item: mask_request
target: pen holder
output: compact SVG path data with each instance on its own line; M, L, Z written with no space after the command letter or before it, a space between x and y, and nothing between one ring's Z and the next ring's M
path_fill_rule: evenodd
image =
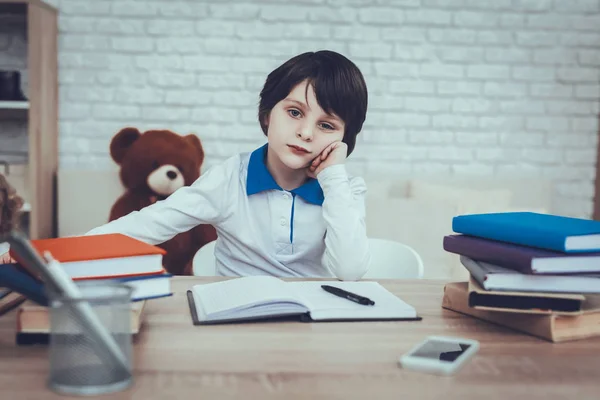
M132 288L124 284L88 281L76 283L81 293L81 298L74 298L48 293L50 300L50 344L49 353L50 369L48 383L50 389L61 394L88 395L96 395L114 392L126 389L133 383L132 370L131 296ZM89 312L90 310L97 316L97 320L114 340L124 357L126 368L117 368L106 361L104 350L89 334L86 327L77 317L77 310L81 310L82 306Z

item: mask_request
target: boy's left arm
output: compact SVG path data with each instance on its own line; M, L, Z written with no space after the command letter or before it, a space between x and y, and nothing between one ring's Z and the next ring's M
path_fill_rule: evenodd
M324 192L323 215L326 224L325 249L323 260L324 265L334 273L336 277L342 280L358 280L367 272L370 262L370 255L369 244L366 232L365 215L365 204L366 186L363 179L356 177L349 179L344 163L329 166L318 173L317 178Z

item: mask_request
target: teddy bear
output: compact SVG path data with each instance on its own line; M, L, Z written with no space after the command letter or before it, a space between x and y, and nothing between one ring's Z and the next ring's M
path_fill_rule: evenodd
M111 158L120 166L120 179L126 190L124 194L117 199L110 211L109 221L111 221L165 199L179 188L190 185L199 178L204 157L204 151L200 140L194 133L183 136L168 130L149 130L143 133L134 127L127 127L120 130L112 139L110 145ZM202 246L216 239L217 233L213 226L204 224L179 234L158 246L166 251L163 260L163 265L166 271L175 275L191 275L193 257Z

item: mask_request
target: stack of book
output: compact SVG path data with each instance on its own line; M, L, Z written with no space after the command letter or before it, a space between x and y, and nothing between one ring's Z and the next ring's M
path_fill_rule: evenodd
M118 282L127 284L132 288L131 319L131 327L133 335L138 332L143 321L143 313L146 301L171 295L170 274L165 271L162 264L164 250L121 234L107 234L103 235L78 236L48 239L32 240L31 245L41 255L48 250L74 281ZM17 344L47 343L50 330L49 308L35 299L45 295L31 296L34 292L43 290L42 284L32 279L30 290L22 290L22 293L29 293L28 300L17 308ZM25 271L28 267L18 259L18 255L11 252L12 256Z
M0 317L16 308L27 300L25 296L9 288L1 287L0 290ZM3 268L4 266L0 264L0 268Z
M443 307L502 325L555 342L579 339L600 335L600 221L529 212L508 212L504 213L474 214L454 217L452 227L455 234L445 236L443 242L444 250L458 255L463 266L468 270L470 277L469 282L455 282L445 285Z

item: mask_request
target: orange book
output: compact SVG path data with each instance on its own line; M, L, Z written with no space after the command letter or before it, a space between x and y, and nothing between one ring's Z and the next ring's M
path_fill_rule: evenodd
M58 238L31 240L31 246L42 256L46 250L58 261L73 280L92 279L103 279L117 277L163 273L162 259L166 251L161 248L146 243L122 234L104 234L100 235L77 236ZM16 254L11 250L10 254L16 261L21 262Z

